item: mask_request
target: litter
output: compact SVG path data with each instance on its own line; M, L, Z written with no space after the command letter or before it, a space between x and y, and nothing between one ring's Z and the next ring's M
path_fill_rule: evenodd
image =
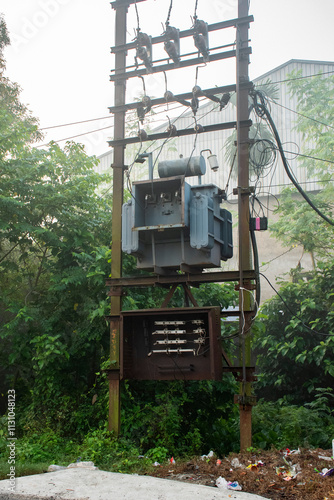
M242 489L242 488L237 481L233 481L235 482L228 482L227 485L227 489L238 491L241 491Z
M225 478L224 478L220 476L219 476L216 481L216 486L219 488L226 488L227 490L227 485L228 483Z
M324 468L321 473L318 473L324 477L326 477L330 476L334 474L334 468L330 469Z
M170 463L174 464L175 462L174 457L171 457L170 462Z
M233 468L238 468L243 466L240 463L238 458L233 458L231 462L231 464Z
M260 460L254 463L249 464L246 468L254 471L258 471L257 470L259 466L264 466L264 463Z
M212 450L206 455L202 455L201 458L203 460L207 460L213 457L214 456L214 452Z
M240 491L242 490L242 488L237 481L231 482L226 481L226 479L220 476L220 477L217 478L216 482L216 486L219 488L223 488L231 490Z

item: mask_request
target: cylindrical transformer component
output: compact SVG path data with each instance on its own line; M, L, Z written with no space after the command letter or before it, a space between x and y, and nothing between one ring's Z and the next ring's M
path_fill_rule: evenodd
M158 167L159 177L162 178L171 177L180 175L184 175L188 177L193 176L197 176L204 175L206 171L206 166L205 159L202 155L194 157L186 158L180 158L176 160L167 160L159 162Z
M217 157L217 155L212 154L207 157L211 170L216 171L219 169L219 165Z

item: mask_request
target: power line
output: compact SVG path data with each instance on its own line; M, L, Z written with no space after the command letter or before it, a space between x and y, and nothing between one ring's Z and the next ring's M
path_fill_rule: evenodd
M64 127L74 125L81 124L104 119L109 119L113 117L110 115L108 116L84 120L70 123L62 124L46 127L40 128L39 131L42 131L51 129Z
M270 85L276 84L289 82L292 81L300 80L304 79L311 78L321 75L334 74L334 71L330 71L326 72L318 73L315 74L293 78L276 81L265 82L261 83L261 86Z
M41 131L64 127L74 125L92 122L92 121L96 121L106 119L113 118L113 116L110 115L102 117L89 119L73 122L45 127L38 129ZM265 83L265 82L260 85L269 85L288 82L291 81L319 76L319 73L311 75L300 77L292 79L287 79L275 82ZM319 122L329 127L334 128L334 127L328 124L323 123L319 121ZM323 74L334 74L334 71L330 71L332 72L320 73ZM173 108L173 110L178 108L183 105L178 105ZM300 114L293 110L286 108L286 109L295 113ZM318 121L310 117L305 116L305 117L315 121ZM165 106L165 104L160 104L156 107ZM163 111L157 111L156 114L165 112ZM275 102L278 105L284 107L284 106Z
M105 130L113 127L111 126L113 125L102 128L101 128L83 133L79 134L69 137L66 138L52 141L57 143L74 139L75 138L87 135L93 133L98 132L102 130ZM47 143L40 145L36 146L37 148L40 147L44 147L49 145L49 143Z
M291 112L310 120L325 126L330 128L334 129L334 126L328 124L320 121L316 119L303 114L297 111L287 107L277 102L270 98L267 99L274 104L283 108Z

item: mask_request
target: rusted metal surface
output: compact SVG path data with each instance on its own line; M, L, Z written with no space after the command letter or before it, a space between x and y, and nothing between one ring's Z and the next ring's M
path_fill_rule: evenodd
M240 320L240 329L241 345L240 360L243 368L242 379L240 383L240 398L251 397L251 383L247 378L247 369L250 365L251 359L251 341L250 332L253 315L251 308L250 282L245 278L244 269L251 269L251 252L249 226L249 129L238 125L249 118L248 97L248 92L242 85L249 82L249 57L245 55L245 50L248 46L249 34L249 25L245 22L237 29L237 41L236 46L237 58L237 141L238 175L238 199L239 269L239 309L243 311ZM242 452L251 446L252 436L252 428L251 423L252 417L251 410L252 406L240 405L240 448ZM238 0L238 17L248 17L249 0Z
M171 133L167 132L162 132L164 133L148 134L146 138L140 138L135 136L124 139L120 138L115 139L108 142L109 146L122 146L142 142L169 138ZM213 132L219 130L223 130L232 129L236 128L237 122L227 122L223 123L204 126L202 133ZM177 130L175 136L176 137L191 135L195 133L194 129L188 129ZM240 123L240 127L249 127L253 124L251 120L247 120Z
M221 93L230 92L236 92L236 84L232 84L226 86L216 87L204 90L198 93L198 97L204 96L205 94L216 95ZM143 106L141 101L138 102L128 103L123 106L116 107L114 106L108 108L110 113L114 113L118 111L127 111L133 109ZM193 95L192 91L187 93L179 94L168 100L169 103L176 102L181 99L192 99ZM154 106L164 104L166 104L166 97L151 99L151 105Z
M222 358L220 346L220 307L200 308L187 308L159 309L121 312L122 324L121 377L126 379L147 380L222 380ZM155 323L160 321L160 326Z
M128 79L140 76L146 75L147 73L146 67L142 69L138 69L117 74L110 75L110 81L117 81L120 79ZM215 54L210 55L210 61L212 62L231 58L236 57L236 50L230 50L221 53ZM179 62L178 68L184 68L204 63L205 62L203 57L196 57L196 58L184 60ZM175 65L170 63L166 63L158 66L152 66L151 73L156 73L169 71L175 69ZM251 54L251 48L246 48L241 51L243 55L247 55Z
M138 287L171 285L175 283L179 284L186 283L192 286L196 286L202 283L216 283L239 281L239 271L217 271L215 272L210 272L179 274L178 273L162 275L142 275L138 276L117 278L117 279L110 278L106 280L106 285L109 287ZM245 279L255 279L255 270L245 270L243 274ZM229 315L233 315L230 312Z
M111 292L110 348L110 365L114 373L109 378L109 415L108 428L118 436L120 432L120 327L121 293L115 294L115 288ZM121 213L123 201L124 169L124 148L121 146L114 146L113 188L112 236L111 254L112 252L111 267L111 277L118 280L122 274L121 227ZM115 2L116 15L115 22L115 37L116 45L120 45L126 43L126 21L129 2ZM125 111L115 113L114 137L123 138L125 134ZM125 82L119 80L115 86L114 93L115 105L120 106L125 105ZM126 54L123 52L118 52L115 57L115 71L118 75L126 65Z

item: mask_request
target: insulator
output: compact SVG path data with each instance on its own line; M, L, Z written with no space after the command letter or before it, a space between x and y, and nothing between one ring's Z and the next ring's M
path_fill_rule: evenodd
M205 62L209 62L209 49L208 28L208 24L201 20L196 19L194 26L195 33L193 39L194 37L194 42L196 47L202 55Z
M143 106L138 106L137 111L137 115L139 120L143 125L143 123L145 116L145 110Z
M152 104L151 100L149 96L143 96L142 100L142 104L146 107L151 109Z
M216 171L219 169L218 158L217 160L217 155L212 154L207 157L211 170L215 172Z
M168 133L170 137L175 137L177 134L177 129L175 125L169 125L167 129L167 133Z
M165 100L168 102L168 101L172 101L174 98L174 94L172 92L168 91L166 91L164 95Z
M164 44L164 48L170 58L177 64L179 63L179 55L176 47L174 42L170 41L166 41Z
M221 110L225 107L226 107L230 99L231 95L228 93L224 93L220 101L220 110Z
M178 66L180 59L180 48L179 35L179 31L176 27L167 26L164 35L165 44L164 42L164 48L168 55L174 62Z
M196 48L197 48L202 55L205 62L208 62L209 60L209 54L205 37L204 36L200 34L196 34L194 37L194 40Z
M196 124L194 128L194 129L196 133L200 133L204 131L204 127L202 125L198 124Z
M197 97L195 96L194 95L191 101L191 107L194 114L194 116L197 112L199 105L199 101Z
M146 68L150 71L152 68L152 44L151 37L145 33L139 32L138 32L136 40L137 44L136 56L136 60L138 58L142 60Z
M138 47L136 53L136 57L142 60L144 64L147 69L151 69L151 61L148 55L146 48L141 46L142 47Z
M141 141L146 141L148 139L148 135L145 130L141 129L138 132L138 136Z
M205 36L208 34L208 25L205 21L196 19L194 27L197 33L200 33Z
M195 85L192 90L193 95L198 96L202 91L202 89L197 85Z

